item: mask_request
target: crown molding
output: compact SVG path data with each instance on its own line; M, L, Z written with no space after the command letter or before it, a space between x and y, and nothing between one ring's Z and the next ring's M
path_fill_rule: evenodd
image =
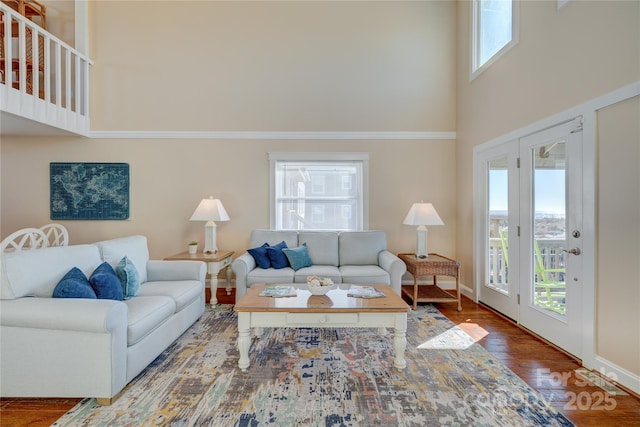
M338 131L334 132L282 131L90 131L87 136L96 139L232 139L255 140L456 140L456 132L427 132L395 131L387 132L383 131L345 132Z

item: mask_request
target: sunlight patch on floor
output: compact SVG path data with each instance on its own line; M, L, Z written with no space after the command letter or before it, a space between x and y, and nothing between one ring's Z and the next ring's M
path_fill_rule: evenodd
M466 349L476 342L488 335L488 331L474 323L461 323L419 345L417 348L420 349L461 350Z

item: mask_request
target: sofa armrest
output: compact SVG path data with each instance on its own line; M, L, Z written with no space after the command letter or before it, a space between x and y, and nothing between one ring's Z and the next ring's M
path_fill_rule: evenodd
M231 267L235 275L236 279L236 302L246 293L247 285L247 276L249 272L253 270L256 266L255 260L249 253L245 253L237 258L232 262Z
M399 295L401 295L401 287L402 277L406 271L406 265L399 257L387 250L379 252L378 261L379 266L389 273L391 282L392 289Z
M101 299L49 298L24 298L0 301L0 325L5 326L38 329L61 330L79 332L102 333L109 333L121 326L126 331L128 309L126 304L120 301Z
M48 396L71 397L93 397L109 399L116 395L127 383L127 328L128 306L123 301L87 299L26 297L13 300L0 300L0 370L2 377L2 396L44 397Z
M147 281L165 281L188 280L199 280L204 286L206 277L206 263L199 261L178 260L174 261L160 260L149 260L147 263Z

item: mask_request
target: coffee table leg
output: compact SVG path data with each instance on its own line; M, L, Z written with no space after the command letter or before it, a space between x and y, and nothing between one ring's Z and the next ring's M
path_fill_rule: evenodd
M407 343L406 337L407 317L406 313L396 315L396 322L394 336L394 342L395 358L394 363L397 369L404 369L406 366L406 361L404 355Z
M240 312L238 315L238 336L237 345L239 352L239 360L238 365L241 370L246 372L247 369L250 363L248 355L251 340L250 335L250 313L244 312Z

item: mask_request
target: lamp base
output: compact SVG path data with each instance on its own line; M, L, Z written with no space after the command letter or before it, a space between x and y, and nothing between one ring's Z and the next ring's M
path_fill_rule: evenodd
M212 254L217 253L216 238L216 224L212 221L208 221L205 225L205 243L203 251L204 254L208 255Z
M427 245L427 227L422 225L417 228L417 250L415 254L417 259L424 259L428 258Z

